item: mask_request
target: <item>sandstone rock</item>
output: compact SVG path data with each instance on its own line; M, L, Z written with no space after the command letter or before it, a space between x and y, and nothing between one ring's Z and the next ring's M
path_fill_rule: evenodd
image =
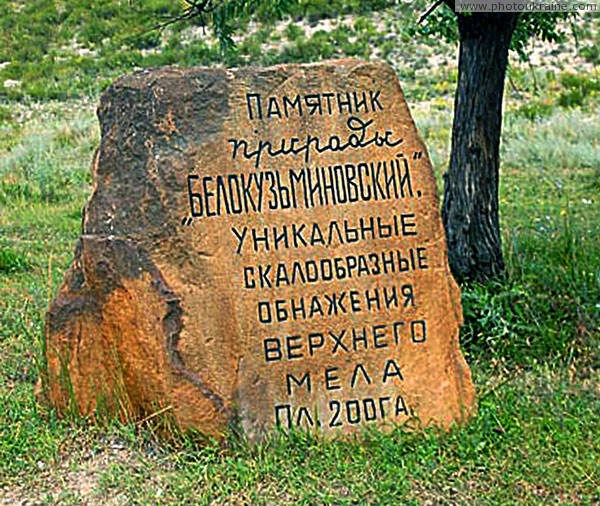
M94 191L86 207L75 259L47 316L48 399L61 411L73 406L82 413L112 412L138 420L158 412L169 413L182 428L193 427L209 435L222 436L232 422L240 425L251 438L259 438L277 423L330 433L352 432L365 425L391 426L408 422L446 427L473 412L475 400L470 373L459 349L458 331L461 320L460 293L449 272L435 183L427 152L419 137L394 72L387 65L346 60L308 65L290 65L261 69L168 68L140 72L120 79L104 93L98 112L103 137L93 163Z

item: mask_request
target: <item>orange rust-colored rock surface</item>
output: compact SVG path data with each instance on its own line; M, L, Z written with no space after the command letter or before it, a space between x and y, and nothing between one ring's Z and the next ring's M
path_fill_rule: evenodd
M448 267L434 178L426 149L419 137L395 74L388 65L346 60L308 65L290 65L261 69L164 69L140 72L120 79L104 93L98 113L103 137L93 164L94 190L86 208L75 258L47 317L48 397L59 410L74 406L85 415L105 410L138 419L168 411L182 428L193 427L209 435L221 436L234 421L252 438L260 437L278 424L330 433L351 432L368 425L387 427L408 422L446 427L473 412L475 400L470 373L459 348L460 296Z

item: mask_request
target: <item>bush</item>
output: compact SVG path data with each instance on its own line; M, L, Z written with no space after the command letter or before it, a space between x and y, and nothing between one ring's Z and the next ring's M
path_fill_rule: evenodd
M0 247L0 273L12 273L21 271L26 270L29 266L27 259L22 255L16 252L9 248L5 247Z
M558 104L563 107L569 107L582 106L586 103L587 99L592 97L600 91L600 74L596 75L592 74L578 74L566 73L561 76L561 83L565 90L558 96Z

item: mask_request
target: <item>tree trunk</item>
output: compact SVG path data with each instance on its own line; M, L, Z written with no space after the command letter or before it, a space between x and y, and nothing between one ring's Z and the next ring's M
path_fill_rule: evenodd
M445 176L443 214L443 220L447 239L450 265L453 273L458 280L485 280L501 277L504 269L501 245L498 210L499 148L501 130L503 93L510 41L516 25L518 14L495 14L475 13L468 16L458 15L460 43L458 82L455 98L451 153L449 169Z

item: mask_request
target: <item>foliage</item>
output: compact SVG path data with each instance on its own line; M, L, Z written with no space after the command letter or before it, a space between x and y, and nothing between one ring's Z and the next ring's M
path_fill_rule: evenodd
M519 56L524 61L528 59L527 44L531 39L552 42L563 42L568 34L561 21L569 20L575 17L575 13L565 12L544 12L542 13L525 13L520 16L517 26L511 42L511 47Z
M538 13L524 13L519 16L519 20L511 41L511 49L515 51L524 62L528 59L527 43L532 39L536 39L549 42L555 42L564 41L567 33L561 21L569 20L575 17L575 13L567 12L540 12ZM414 33L419 29L425 36L436 37L440 36L449 41L455 43L458 39L458 33L455 13L445 2L425 20L423 24L411 29Z
M572 73L567 73L562 76L561 83L564 89L558 99L559 106L566 107L583 106L588 97L598 94L600 91L600 72L593 76L579 75Z
M267 3L261 0L203 0L186 2L187 6L181 18L193 20L203 27L210 27L220 43L221 50L224 54L234 46L233 36L236 30L244 26L252 16L258 15L264 19L275 20L280 18L289 11L296 4L296 0L275 0ZM175 17L173 21L179 19Z

